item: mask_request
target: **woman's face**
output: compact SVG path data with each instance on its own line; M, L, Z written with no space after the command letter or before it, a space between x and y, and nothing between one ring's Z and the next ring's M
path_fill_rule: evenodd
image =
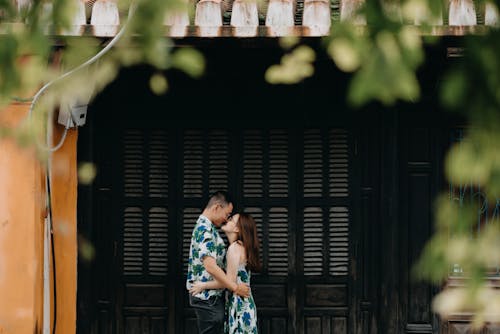
M238 214L234 214L227 219L227 223L220 228L226 233L231 233L231 232L235 233L239 232L239 230L237 226L237 224L239 220L240 215Z

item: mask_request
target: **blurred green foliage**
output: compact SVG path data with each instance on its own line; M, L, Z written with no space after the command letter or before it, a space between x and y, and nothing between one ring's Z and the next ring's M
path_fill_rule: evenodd
M489 27L484 33L465 36L464 57L445 74L440 93L441 108L463 114L468 121L464 137L453 145L446 156L445 173L450 185L450 190L444 191L435 202L434 210L436 227L433 235L413 269L413 277L444 287L433 302L434 310L444 317L463 312L474 314L472 323L479 328L487 321L494 322L500 321L500 290L492 287L491 280L500 277L500 33L497 27ZM375 99L388 107L400 100L412 103L421 99L421 89L415 73L425 61L424 43L435 42L438 37L425 39L433 25L446 23L450 1L432 0L366 0L351 20L333 20L330 34L325 40L325 48L339 69L352 74L347 99L352 106L360 107ZM286 67L287 57L293 57L293 50L285 56L279 66L281 83L297 82L314 73L308 70L301 71L295 67ZM500 9L500 0L479 0L474 2L476 10L483 16L486 4ZM274 76L267 75L266 79L272 83L277 81ZM453 284L456 279L461 284Z
M455 312L473 312L475 324L479 327L485 321L500 321L500 292L491 287L490 278L499 276L500 256L500 31L492 27L478 35L467 36L464 57L444 78L441 96L442 107L464 114L469 121L464 138L455 144L447 154L445 172L451 188L439 197L435 205L435 232L414 269L414 276L446 287L451 277L465 278L461 287L448 287L435 297L434 310L445 317ZM331 33L325 40L325 48L340 70L353 74L347 99L354 106L361 106L375 99L390 106L399 100L415 102L420 98L421 90L415 73L425 61L422 36L440 19L446 23L449 0L366 0L358 13L366 22L365 26L346 20L333 19ZM24 145L39 141L45 143L47 117L66 100L96 94L115 78L120 67L143 63L151 64L160 70L150 78L150 89L160 95L168 89L168 78L161 74L164 69L176 67L197 78L204 72L204 57L196 50L184 48L173 53L172 44L163 34L163 24L166 13L187 6L182 0L126 0L118 2L122 13L132 12L127 29L117 46L98 61L48 89L34 110L33 116L14 130L0 125L0 136L11 136ZM95 38L73 38L60 33L70 26L74 10L74 0L32 1L30 6L16 7L12 0L0 0L0 112L13 101L29 101L41 86L89 59L105 46L106 41ZM281 42L287 52L280 63L269 68L265 79L272 83L294 83L314 74L315 51L292 38L284 38ZM90 163L80 167L79 176L82 183L91 182L97 171ZM89 260L95 254L91 244L80 239L81 250ZM500 0L475 0L476 8L483 10L487 3L500 9ZM463 201L464 188L481 201ZM56 60L61 59L61 66L50 66ZM53 36L58 36L58 47L54 46ZM122 16L122 27L127 18Z

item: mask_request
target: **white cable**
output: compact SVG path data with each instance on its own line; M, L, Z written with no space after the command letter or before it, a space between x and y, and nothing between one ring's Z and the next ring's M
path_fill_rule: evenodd
M54 152L61 148L64 143L66 137L71 123L71 119L69 117L68 120L61 138L56 146L52 147L41 147L51 152ZM47 131L47 143L50 142L50 138L49 131ZM50 118L49 116L49 120L50 122Z
M58 82L62 80L76 72L97 61L115 45L125 32L127 28L131 18L134 4L132 2L130 5L126 23L107 45L100 51L90 59L73 69L50 81L41 88L33 97L27 117L27 119L31 119L34 109L34 107L38 100L49 87ZM52 147L49 146L45 147L39 144L39 147L43 149L48 151L53 152L57 151L63 144L70 124L70 118L69 118L61 140L56 146Z

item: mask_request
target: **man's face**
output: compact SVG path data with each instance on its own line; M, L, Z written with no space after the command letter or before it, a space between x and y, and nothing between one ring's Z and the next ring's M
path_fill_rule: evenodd
M218 227L220 227L223 223L227 221L233 210L233 205L234 204L230 203L224 206L220 204L216 204L216 219L214 219L213 223Z

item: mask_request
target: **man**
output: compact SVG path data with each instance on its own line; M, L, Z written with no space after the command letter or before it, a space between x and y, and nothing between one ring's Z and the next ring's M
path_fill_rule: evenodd
M206 282L214 279L222 283L226 288L243 297L249 297L249 286L245 284L237 284L229 280L221 268L225 268L225 262L226 246L217 229L227 220L233 209L233 205L227 193L223 191L218 191L211 195L205 208L199 217L193 230L190 247L186 288L190 290L192 283L197 281ZM224 329L224 311L225 305L224 290L206 290L194 296L189 295L190 305L194 308L197 318L198 329L200 334L222 334Z

